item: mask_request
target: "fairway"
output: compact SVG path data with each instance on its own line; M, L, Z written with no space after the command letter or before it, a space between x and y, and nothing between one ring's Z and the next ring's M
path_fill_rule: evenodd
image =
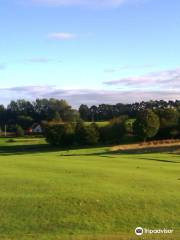
M108 147L76 150L65 150L51 149L42 139L20 140L13 142L0 139L0 239L34 239L38 240L49 239L109 239L137 239L134 233L134 229L139 226L151 229L161 229L165 228L174 230L174 235L170 238L166 235L163 239L179 239L180 215L180 152L178 151L156 153L138 154L128 154L114 153L110 152Z

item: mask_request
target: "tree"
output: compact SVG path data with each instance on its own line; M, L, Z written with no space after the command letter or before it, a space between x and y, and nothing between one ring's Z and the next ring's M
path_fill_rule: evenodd
M90 111L87 105L81 104L79 108L79 110L80 118L85 121L87 121L91 120L90 117Z
M158 133L157 136L158 139L163 139L174 138L178 136L178 122L180 114L179 113L176 109L172 108L163 108L165 109L160 108L162 109L157 109L156 111L160 119L160 128Z
M157 133L159 129L160 125L159 117L151 110L150 109L146 109L138 113L136 120L133 125L133 127L134 133L145 141L147 138L151 138L155 136Z
M16 127L16 136L19 137L23 137L24 135L24 131L22 127L18 125Z
M73 109L71 109L67 110L64 114L64 121L69 122L77 122L79 119L79 112L78 111Z
M23 129L27 129L31 127L33 123L33 119L29 116L27 116L21 115L17 117L17 124L21 126Z
M99 135L98 126L94 123L88 126L84 126L86 125L82 122L84 121L81 121L77 123L75 129L75 138L76 144L80 146L87 145L94 145L98 143L99 139Z
M107 138L108 138L110 143L116 144L120 143L121 140L124 136L126 132L125 122L126 122L128 118L126 117L128 116L124 116L116 118L111 121L109 126L108 127L109 131L108 132Z
M6 121L5 122L6 118L6 110L4 106L2 105L0 105L0 127L3 127L4 126Z
M160 127L163 128L169 127L173 127L177 125L178 125L179 115L180 115L176 109L172 108L167 108L165 109L159 109L157 112L158 115L160 120Z
M58 111L57 110L54 114L54 116L52 120L54 122L62 122L62 120Z
M99 139L99 134L97 125L95 124L96 123L92 124L86 127L85 130L85 136L86 144L89 145L94 145L98 143Z
M78 121L75 127L75 140L76 144L82 146L80 145L85 145L86 143L86 136L85 138L86 132L86 126L85 126L83 121L79 120L81 121Z
M43 131L46 138L47 142L54 146L69 146L73 144L74 142L74 128L72 124L68 123L54 124L48 124L44 125Z

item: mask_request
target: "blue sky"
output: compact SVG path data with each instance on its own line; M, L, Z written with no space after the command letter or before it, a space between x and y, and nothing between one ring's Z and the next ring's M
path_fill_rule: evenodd
M128 102L155 99L180 99L180 65L179 61L180 51L180 0L171 1L157 0L60 0L1 0L0 17L1 26L0 31L0 82L0 101L5 104L12 99L21 98L33 99L39 97L54 97L67 99L72 105L77 106L82 103L93 104L105 103Z

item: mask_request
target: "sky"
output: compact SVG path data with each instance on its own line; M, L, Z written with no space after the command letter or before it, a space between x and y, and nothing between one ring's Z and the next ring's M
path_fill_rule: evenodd
M66 100L76 108L83 103L90 105L105 103L114 104L119 102L128 103L139 101L160 99L169 100L180 99L180 4L180 0L61 0L1 0L0 6L0 104L6 104L13 99L25 98L31 100L38 98L48 98L52 97Z

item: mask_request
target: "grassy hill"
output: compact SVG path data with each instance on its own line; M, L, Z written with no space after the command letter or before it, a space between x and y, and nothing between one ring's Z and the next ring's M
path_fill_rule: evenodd
M128 153L112 152L107 148L100 148L73 150L68 151L49 148L45 143L43 139L17 139L13 142L5 139L0 139L0 227L0 239L8 239L18 240L25 239L29 240L34 239L39 240L74 239L78 240L87 239L110 240L116 239L129 240L136 239L134 229L138 226L149 228L166 228L175 230L175 234L169 238L167 236L153 239L179 239L180 213L180 157L179 152L171 149L171 152L147 153L132 154Z

